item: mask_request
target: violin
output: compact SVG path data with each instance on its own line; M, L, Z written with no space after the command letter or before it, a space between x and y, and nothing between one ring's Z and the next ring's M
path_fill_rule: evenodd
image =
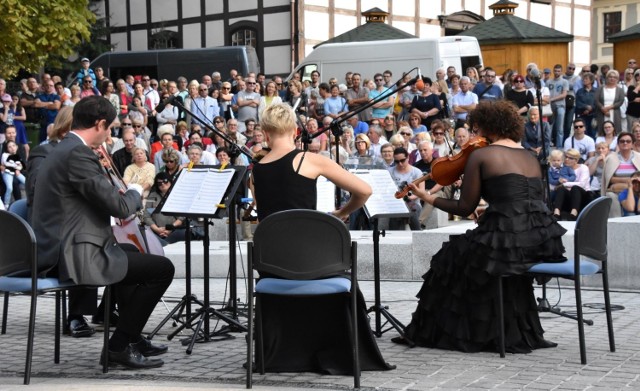
M453 184L463 173L468 159L471 153L477 149L488 146L487 140L483 137L475 137L461 147L461 151L457 155L440 157L434 160L431 165L431 173L426 173L421 177L411 182L415 185L432 178L438 185L447 186ZM397 191L394 195L396 199L400 199L406 196L410 190L409 185L405 185L401 190Z
M134 245L140 253L147 254L164 255L164 251L161 243L153 233L149 234L148 227L144 227L137 214L135 214L126 219L118 219L119 221L112 229L117 242L120 243L128 243ZM114 167L114 163L105 148L101 145L95 151L111 182L115 186L124 193L127 189L125 182Z

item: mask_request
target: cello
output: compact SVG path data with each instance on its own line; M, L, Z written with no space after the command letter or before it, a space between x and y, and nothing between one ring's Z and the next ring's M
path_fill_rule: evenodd
M113 233L118 243L123 244L127 243L135 246L139 252L145 254L164 255L164 251L161 242L153 233L148 230L146 226L141 223L139 212L125 219L116 219L116 225L112 226ZM95 151L111 183L122 192L126 192L127 187L124 181L115 168L112 159L102 144Z
M431 173L425 174L411 183L415 185L432 178L437 183L443 186L447 186L452 184L459 179L463 172L468 159L471 153L477 149L485 147L489 144L484 137L476 137L461 147L461 152L455 155L440 157L434 160L431 166ZM394 194L396 199L400 199L406 196L410 192L409 183Z

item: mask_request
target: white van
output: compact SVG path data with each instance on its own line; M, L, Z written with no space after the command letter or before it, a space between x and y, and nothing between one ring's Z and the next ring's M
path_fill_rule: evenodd
M434 79L436 70L442 67L454 66L458 74L463 75L466 68L482 64L482 55L476 37L458 36L431 38L418 38L342 43L333 43L321 45L312 51L295 69L286 80L290 80L294 73L300 73L303 80L310 79L311 71L318 70L321 76L321 80L326 81L335 76L341 84L347 72L356 72L361 74L363 79L370 79L377 73L382 73L386 70L390 70L393 74L393 81L397 80L405 73L416 67L420 68L422 75Z

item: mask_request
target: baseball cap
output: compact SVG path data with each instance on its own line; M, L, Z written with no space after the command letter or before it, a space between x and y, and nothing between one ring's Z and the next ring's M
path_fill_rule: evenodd
M544 68L543 72L548 74L552 73L551 72L550 68Z
M3 94L1 98L2 101L5 102L12 102L12 98L11 95L7 94Z
M90 62L90 60L88 58L84 57L81 59L81 62Z

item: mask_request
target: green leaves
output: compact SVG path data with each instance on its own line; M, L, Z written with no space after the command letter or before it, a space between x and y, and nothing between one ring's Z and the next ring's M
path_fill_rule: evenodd
M32 72L36 72L45 65L50 58L70 55L80 43L91 39L90 27L96 20L94 13L88 8L88 0L1 0L0 5L0 29L3 33L3 37L0 41L0 52L3 58L0 62L0 77L8 78L12 77L22 68Z

